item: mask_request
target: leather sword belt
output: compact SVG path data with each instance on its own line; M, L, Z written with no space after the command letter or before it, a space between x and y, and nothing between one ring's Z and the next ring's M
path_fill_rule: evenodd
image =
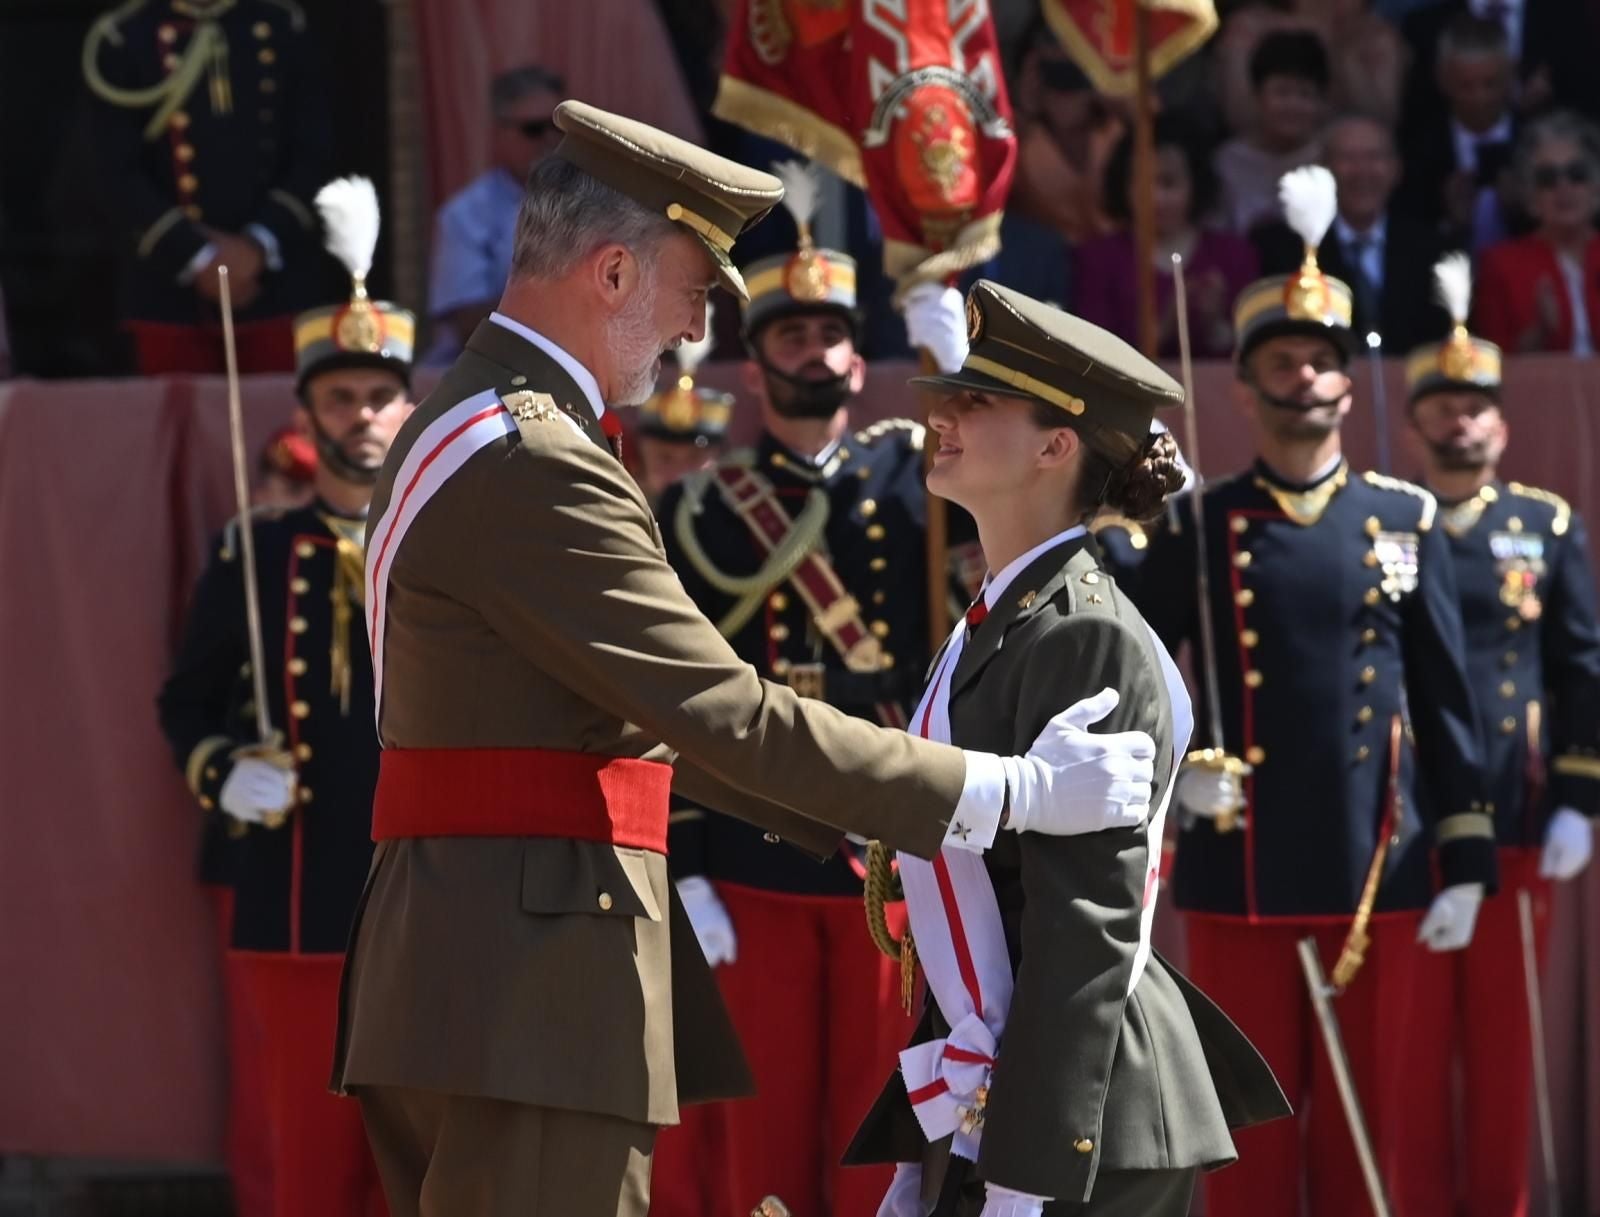
M594 841L666 854L671 767L666 763L585 753L538 749L388 749L383 750L373 812L372 840L432 837L552 837Z
M818 663L791 663L784 675L785 682L800 696L823 701L838 707L863 707L883 703L902 703L910 698L909 674L897 670L874 673L859 673Z

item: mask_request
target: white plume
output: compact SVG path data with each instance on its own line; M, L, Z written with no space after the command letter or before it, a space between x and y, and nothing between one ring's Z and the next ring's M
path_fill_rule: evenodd
M783 203L794 217L798 225L808 226L815 213L820 186L815 169L797 159L773 164L772 169L784 186Z
M1472 289L1472 270L1469 255L1457 251L1447 255L1434 265L1435 286L1437 298L1457 324L1464 324L1470 312Z
M1321 166L1305 166L1286 173L1279 181L1279 196L1288 225L1299 235L1308 247L1314 250L1321 244L1336 215L1337 197L1335 180L1329 170Z
M675 350L676 360L683 374L692 378L700 365L709 354L714 342L713 329L713 308L708 303L704 337L698 342L684 341Z
M325 225L325 246L347 269L353 277L364 279L370 271L380 225L380 213L375 188L369 178L352 176L335 180L322 187L314 198Z

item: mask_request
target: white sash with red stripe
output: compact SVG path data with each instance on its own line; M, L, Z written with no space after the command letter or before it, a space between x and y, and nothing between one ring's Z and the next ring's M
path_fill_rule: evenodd
M918 1122L930 1143L953 1135L952 1153L976 1161L989 1079L998 1056L1013 990L1013 977L996 895L981 854L947 847L930 862L904 854L898 856L912 934L932 995L951 1030L947 1037L915 1045L900 1054L901 1069ZM957 623L912 720L912 729L925 738L950 743L949 687L967 637L965 621ZM1140 938L1128 986L1130 994L1148 962L1165 816L1173 782L1169 782L1160 804L1147 826L1148 870L1141 913ZM1172 704L1174 769L1186 751L1194 720L1187 690L1166 648L1150 633Z
M381 716L384 673L384 636L388 578L397 552L408 528L438 489L483 447L517 431L517 423L492 388L456 404L427 426L407 454L394 481L388 505L374 528L366 555L368 630L374 674L375 705Z

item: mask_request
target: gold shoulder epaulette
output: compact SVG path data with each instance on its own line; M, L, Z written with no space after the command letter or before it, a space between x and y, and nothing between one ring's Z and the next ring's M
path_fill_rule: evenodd
M1556 512L1549 528L1553 536L1563 536L1569 528L1572 511L1569 503L1559 495L1553 492L1511 481L1506 486L1512 493L1550 506Z
M869 446L886 435L898 432L909 432L912 445L920 450L924 441L926 429L923 424L909 418L891 418L878 421L855 433L856 442Z
M1418 532L1427 532L1431 527L1437 511L1437 501L1429 491L1413 483L1371 471L1366 471L1362 475L1364 481L1375 487L1414 496L1422 501L1422 514L1416 527Z

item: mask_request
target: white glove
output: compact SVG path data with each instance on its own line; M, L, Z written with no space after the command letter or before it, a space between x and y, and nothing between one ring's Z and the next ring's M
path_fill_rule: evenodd
M218 794L220 807L228 816L245 823L260 824L268 814L287 812L294 802L296 775L292 768L286 768L258 758L245 757L237 760Z
M986 1186L986 1199L980 1217L1041 1217L1048 1198L1037 1196L1000 1187L989 1182Z
M1479 909L1484 897L1484 885L1480 883L1469 883L1447 887L1436 896L1419 929L1417 939L1436 953L1463 949L1471 942Z
M923 1217L921 1198L922 1173L920 1163L898 1163L889 1187L877 1211L876 1217Z
M1032 831L1053 835L1073 835L1141 825L1150 812L1155 744L1146 732L1096 734L1086 728L1104 719L1119 703L1119 693L1109 687L1055 715L1038 736L1026 756L1000 758L1011 794L1009 827L1018 832Z
M737 942L733 926L725 907L706 878L699 876L692 876L678 880L676 886L701 949L709 965L715 967L721 964L736 962Z
M1188 763L1180 769L1174 789L1174 797L1181 807L1194 816L1213 819L1234 814L1244 809L1245 803L1241 774L1211 765Z
M936 282L921 282L908 289L903 298L902 306L909 342L914 347L927 349L933 356L940 372L948 374L958 371L966 359L968 348L964 300L960 291Z
M1541 877L1557 881L1570 880L1580 873L1590 861L1593 850L1593 829L1590 821L1580 813L1570 808L1562 807L1556 810L1547 827L1539 871Z

